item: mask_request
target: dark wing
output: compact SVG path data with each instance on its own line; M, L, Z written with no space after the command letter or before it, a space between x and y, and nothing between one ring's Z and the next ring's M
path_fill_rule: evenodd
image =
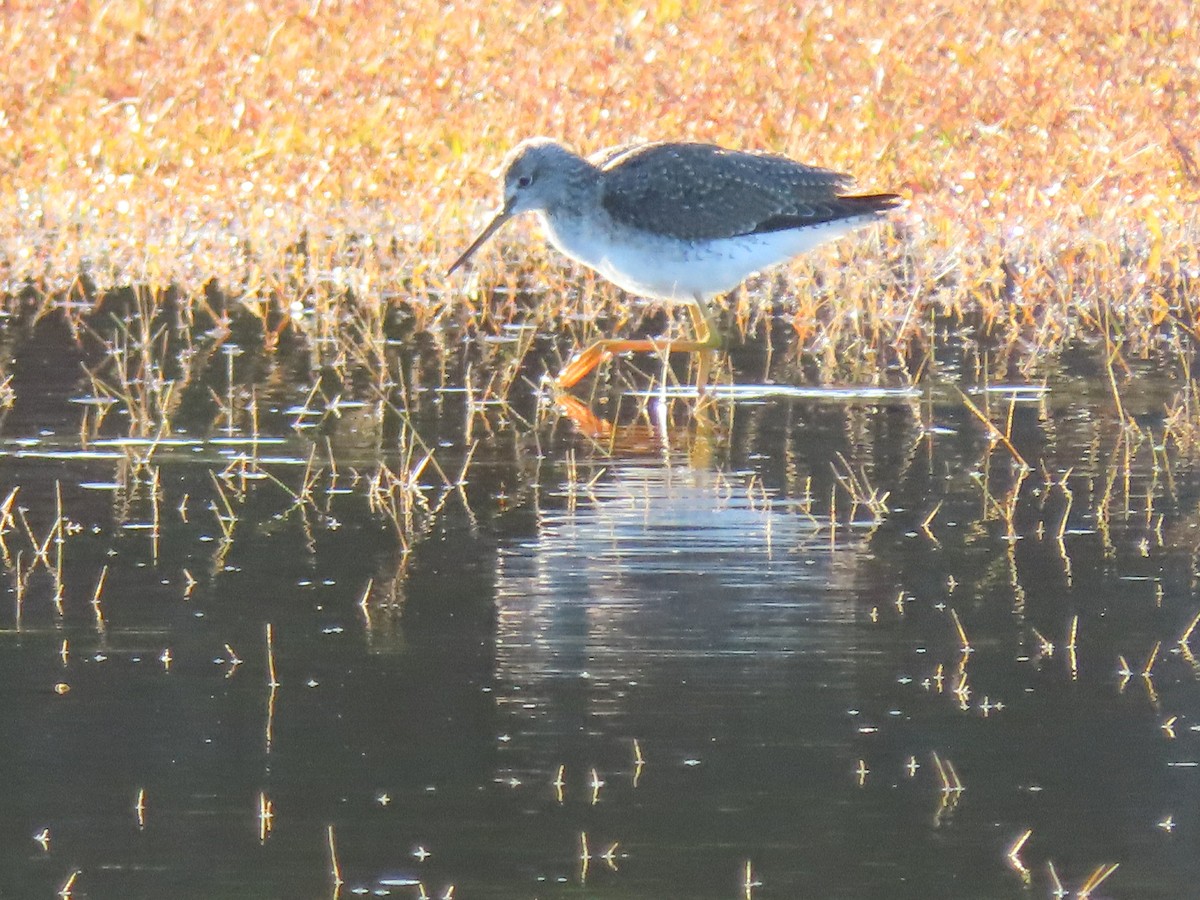
M608 150L594 157L603 171L602 204L615 221L685 240L703 240L772 231L870 215L897 205L898 197L888 194L853 197L840 195L852 182L851 178L825 169L803 165L782 157L725 150L712 145L689 143L660 143Z

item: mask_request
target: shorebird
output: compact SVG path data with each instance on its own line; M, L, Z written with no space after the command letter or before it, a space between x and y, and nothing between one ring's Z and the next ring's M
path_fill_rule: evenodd
M508 220L524 212L536 212L553 247L634 295L687 305L695 331L694 340L600 340L573 356L555 380L558 388L569 389L606 358L616 353L685 351L699 354L698 389L703 392L713 354L722 344L707 301L733 289L751 274L782 263L822 243L874 221L901 202L894 193L847 194L852 177L774 155L729 150L703 143L644 143L606 150L586 159L551 138L531 138L516 145L503 165L503 204L480 234L448 269L451 275Z

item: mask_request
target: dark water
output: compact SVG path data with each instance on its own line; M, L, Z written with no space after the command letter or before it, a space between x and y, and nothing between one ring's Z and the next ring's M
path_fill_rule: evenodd
M234 382L214 378L182 404L201 407L226 393L242 416L179 415L170 440L137 432L119 400L98 428L96 389L78 366L95 362L50 321L8 344L16 401L0 428L0 499L17 489L4 522L0 679L0 897L153 897L992 897L1053 896L1056 877L1072 897L1101 866L1119 865L1093 897L1194 897L1200 878L1200 666L1178 640L1195 616L1200 482L1190 461L1160 442L1164 406L1182 385L1168 364L1147 364L1122 385L1123 427L1096 350L1083 348L1045 368L1033 385L985 389L948 362L915 388L883 391L743 391L696 415L692 399L629 400L613 434L542 404L478 411L457 388L414 393L411 424L362 391L302 414L315 375L286 356L268 367L238 357ZM963 403L958 387L1000 427L1032 469L1026 476ZM417 470L415 493L381 487ZM419 466L427 445L447 476ZM1005 854L1027 828L1033 831L1013 862ZM330 827L343 885L333 879ZM244 412L254 387L258 425Z

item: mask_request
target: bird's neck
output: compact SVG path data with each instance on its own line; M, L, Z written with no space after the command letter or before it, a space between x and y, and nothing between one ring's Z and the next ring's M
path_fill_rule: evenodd
M559 188L552 197L547 198L544 213L546 217L554 219L570 218L579 216L586 210L595 208L599 204L601 185L600 172L585 159L577 158L571 161L571 167L561 172Z

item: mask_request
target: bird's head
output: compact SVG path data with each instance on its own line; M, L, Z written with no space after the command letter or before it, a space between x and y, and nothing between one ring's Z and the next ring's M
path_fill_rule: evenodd
M509 154L497 174L502 173L503 193L503 204L485 228L448 270L448 275L455 271L509 219L524 212L545 212L566 201L581 175L592 169L589 163L559 143L549 138L533 138L520 142Z

